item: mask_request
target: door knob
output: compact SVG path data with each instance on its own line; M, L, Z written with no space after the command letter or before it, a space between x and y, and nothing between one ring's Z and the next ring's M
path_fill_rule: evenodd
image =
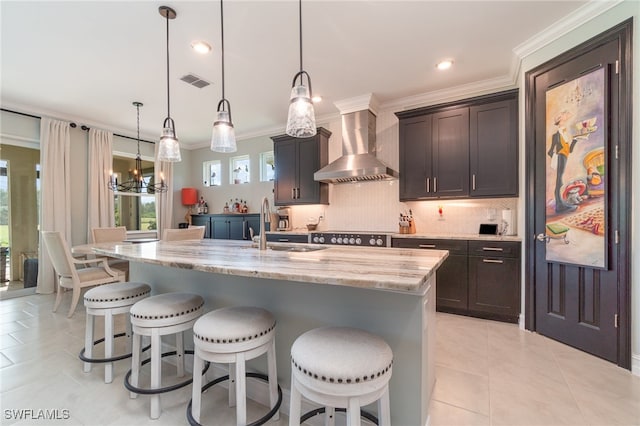
M550 237L543 233L539 233L535 238L539 241L548 243L550 239Z

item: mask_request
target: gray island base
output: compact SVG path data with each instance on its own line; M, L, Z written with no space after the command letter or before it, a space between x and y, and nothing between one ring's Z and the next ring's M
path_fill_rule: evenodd
M314 251L288 251L286 246L274 244L267 251L260 251L248 242L213 240L162 242L96 248L95 253L130 260L130 280L149 282L155 294L178 291L191 292L202 295L206 300L205 311L227 306L248 305L262 307L271 311L277 319L276 343L278 380L286 394L281 408L287 415L290 381L290 348L296 338L310 329L323 326L346 326L357 327L378 335L387 341L394 353L393 372L390 384L391 419L394 426L418 426L427 424L429 401L435 380L435 272L447 255L447 251L386 248L352 248L332 247ZM267 367L259 362L249 365L249 369L264 372ZM374 413L376 408L374 404L366 409ZM313 245L295 245L312 249Z

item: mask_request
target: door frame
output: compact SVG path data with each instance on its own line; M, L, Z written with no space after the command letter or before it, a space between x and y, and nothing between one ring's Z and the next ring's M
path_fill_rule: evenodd
M621 367L631 370L631 277L630 273L631 257L631 210L632 180L631 168L632 130L632 37L633 19L631 18L540 65L526 72L525 77L525 219L525 310L525 329L536 331L535 305L536 301L536 275L535 266L536 254L535 223L535 166L534 162L536 145L535 124L535 88L536 77L562 64L570 61L604 44L617 40L619 48L619 65L618 69L620 78L619 109L619 120L610 124L617 127L619 136L618 153L619 178L620 186L617 193L619 212L618 244L612 241L619 253L618 262L615 266L618 271L618 337L618 355L617 364Z

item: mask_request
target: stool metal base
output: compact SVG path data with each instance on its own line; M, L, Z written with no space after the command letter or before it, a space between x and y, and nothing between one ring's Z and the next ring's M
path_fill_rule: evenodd
M124 354L111 357L107 358L89 358L84 355L86 348L82 348L79 354L79 359L84 362L93 363L106 363L126 359L132 356L131 352ZM93 342L94 347L99 344L104 342L106 338L101 338ZM119 334L114 334L113 338L117 338L126 336L126 333L117 333ZM151 346L149 345L142 349L142 352L147 351Z
M136 387L130 384L130 379L132 372L131 368L124 377L124 387L131 392L143 395L152 395L164 393L179 389L192 383L194 377L179 383L161 388L152 389L148 389ZM161 358L169 356L177 355L177 351L170 351L162 354ZM208 371L210 364L207 362L202 372L203 375ZM151 357L142 361L141 366L151 362ZM185 355L189 354L194 355L194 350L184 350ZM147 349L146 347L143 351Z
M246 426L259 426L264 424L272 418L278 411L281 405L283 397L282 391L280 386L278 383L278 400L275 406L264 416ZM208 383L202 387L201 392L202 394L211 387L224 381L229 380L229 375L225 375L214 380ZM192 415L192 399L190 399L187 409L187 420L191 426L203 426L195 420ZM247 372L245 377L255 378L260 379L268 383L268 376L260 373Z
M300 421L301 424L313 417L317 415L322 414L326 412L326 407L321 407L310 411L301 416ZM379 421L377 417L372 414L362 410L360 410L361 417L368 419L376 425L379 425ZM346 412L346 408L335 408L335 412Z

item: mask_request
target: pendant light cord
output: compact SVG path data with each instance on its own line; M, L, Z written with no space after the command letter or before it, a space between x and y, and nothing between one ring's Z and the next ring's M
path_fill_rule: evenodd
M222 99L226 99L225 96L225 71L224 38L224 27L223 0L220 1L221 21L221 46L222 62L221 60L222 68Z
M300 60L300 71L303 71L303 56L302 37L302 17L301 4L302 0L299 0L299 40Z
M167 107L168 113L167 115L170 119L170 80L169 57L169 11L165 11L166 21L166 42L167 62L166 66L167 70Z

